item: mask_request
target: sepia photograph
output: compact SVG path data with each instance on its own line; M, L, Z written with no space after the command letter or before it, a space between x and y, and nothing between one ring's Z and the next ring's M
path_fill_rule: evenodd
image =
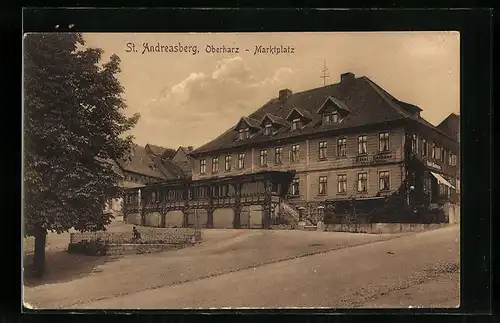
M163 309L358 309L459 308L460 302L460 33L455 31L395 32L132 33L85 33L69 32L27 33L23 35L23 164L22 229L23 303L26 309Z

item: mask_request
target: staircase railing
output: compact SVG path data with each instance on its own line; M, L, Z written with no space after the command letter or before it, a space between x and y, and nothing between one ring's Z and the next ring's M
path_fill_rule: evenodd
M297 226L299 221L299 215L298 211L288 204L284 202L280 202L280 209L279 214L280 218L289 224L293 226Z

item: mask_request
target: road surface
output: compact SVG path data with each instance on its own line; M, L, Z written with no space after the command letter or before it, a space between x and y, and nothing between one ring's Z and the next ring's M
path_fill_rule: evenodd
M212 229L203 231L203 243L193 247L164 252L136 255L99 257L83 256L55 250L46 253L47 271L41 281L25 280L24 300L39 308L65 308L78 304L84 304L99 300L113 298L146 290L185 283L232 272L259 267L263 265L324 252L385 240L398 238L399 234L355 234L339 232L320 232L293 230L233 230Z
M261 308L308 307L362 308L389 307L397 308L420 307L459 307L459 226L456 225L440 229L412 234L389 240L376 242L242 270L213 277L196 280L171 286L156 288L107 299L75 305L70 308L91 309L167 309L190 308L241 308L256 307Z

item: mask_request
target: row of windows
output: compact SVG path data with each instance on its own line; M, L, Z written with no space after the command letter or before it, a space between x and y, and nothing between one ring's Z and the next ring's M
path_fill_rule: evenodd
M387 152L390 148L389 133L387 132L379 133L379 152ZM341 157L345 157L347 152L347 139L344 137L337 139L337 156ZM358 137L358 154L367 154L367 135L362 135ZM320 141L318 145L318 151L319 159L323 160L327 159L327 151L328 145L327 141ZM300 147L298 143L291 146L291 152L290 156L291 162L299 162L299 151ZM283 152L283 147L275 147L275 164L282 164ZM260 166L267 166L268 162L267 153L267 149L260 150L259 161ZM219 171L219 158L215 156L212 160L212 173L215 173ZM238 169L242 169L245 167L244 162L245 154L241 152L238 156L238 160L237 165ZM231 156L225 156L224 171L230 171L232 167ZM206 160L204 159L200 161L200 174L206 174Z
M245 166L245 153L241 153L239 154L238 155L237 164L237 168L242 170ZM225 171L230 171L232 168L232 156L230 155L226 155L224 161L224 167ZM219 159L218 157L214 157L213 159L212 157L212 173L217 173L219 170ZM202 159L201 161L200 159L200 174L205 174L206 172L206 159ZM267 152L266 150L265 158L267 164Z
M447 161L448 165L453 166L457 166L457 155L441 147L437 147L435 143L430 144L425 138L421 138L420 143L420 148L419 145L418 134L412 134L412 152L416 154L420 152L422 156L431 158L434 160L441 161L439 162L444 163Z
M216 198L231 196L235 196L236 192L235 187L230 184L219 184L219 185L192 187L185 191L172 189L168 190L160 190L145 192L142 196L146 202L155 202L178 201L186 198L190 199L197 198L197 199L206 198L210 196ZM256 182L241 187L242 194L251 193L258 191L263 191L264 187L258 187L260 183L254 183ZM130 203L133 201L137 201L137 195L126 195L125 198L126 203ZM271 192L278 192L278 184L273 183L271 187Z
M380 171L379 174L379 191L386 191L390 190L390 175L389 171ZM368 177L366 172L362 172L357 174L356 191L360 193L367 192L367 185ZM348 180L346 174L338 174L337 177L337 193L343 194L348 192ZM328 191L327 189L328 181L328 176L320 176L318 180L319 184L318 195L326 195ZM290 190L290 194L293 196L300 196L300 183L299 178L295 178L292 182Z

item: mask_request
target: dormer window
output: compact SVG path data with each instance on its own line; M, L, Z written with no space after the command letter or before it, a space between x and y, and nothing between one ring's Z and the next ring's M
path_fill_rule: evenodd
M297 118L298 119L293 119L292 122L291 130L296 130L300 129L301 120Z
M312 120L312 116L311 115L308 111L295 107L290 111L290 112L286 118L287 121L291 123L290 129L292 130L292 131L301 129L306 125Z
M247 129L240 129L239 132L239 140L244 140L249 138L250 136L249 128L245 128Z
M252 136L251 135L261 130L261 126L259 125L259 121L249 117L242 117L238 123L235 128L235 131L238 131L238 140L243 140L248 139Z
M336 111L330 111L328 112L324 112L323 115L323 124L330 124L337 123L338 121L338 112Z
M326 98L319 108L318 107L317 113L323 116L322 124L331 124L340 122L351 112L348 106L343 102L331 96Z
M264 129L264 135L268 136L272 134L272 124L267 124Z
M280 117L269 113L266 113L264 117L262 119L259 126L263 127L263 133L266 137L271 135L283 127L287 127L290 125L287 121Z

